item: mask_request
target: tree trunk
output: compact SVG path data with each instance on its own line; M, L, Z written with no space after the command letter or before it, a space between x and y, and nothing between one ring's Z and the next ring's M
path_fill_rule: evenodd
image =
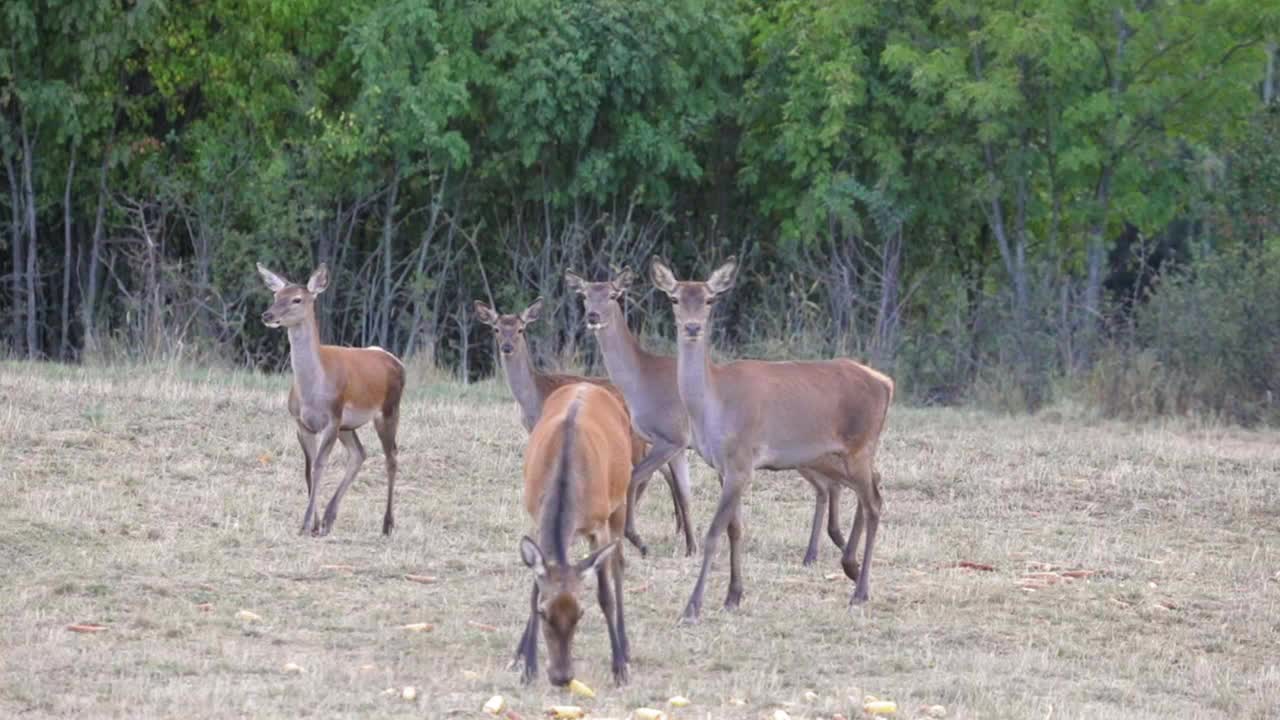
M38 251L38 232L35 194L33 181L34 145L24 122L21 127L21 138L23 150L22 172L23 176L24 207L26 219L26 228L28 243L25 278L26 292L26 325L27 355L29 359L36 359L42 355L38 326L38 311L39 305L37 295Z
M873 353L873 365L882 369L891 367L896 348L900 314L899 309L900 272L903 236L902 225L898 224L887 236L882 260L880 300L877 313L875 340L876 346Z
M78 153L78 144L73 142L64 191L64 251L61 314L61 331L59 351L59 357L64 360L68 359L71 351L69 338L72 264L73 215L71 205L71 193Z
M1090 227L1087 251L1087 274L1083 308L1085 316L1081 325L1082 335L1080 346L1081 359L1086 365L1091 362L1095 341L1100 328L1102 299L1101 294L1103 268L1105 257L1105 236L1109 209L1112 168L1109 163L1103 170L1095 192L1095 218Z
M1119 152L1119 118L1112 118L1108 140L1109 151L1103 163L1095 190L1093 216L1090 226L1086 258L1087 268L1080 349L1081 359L1086 366L1092 362L1096 340L1101 328L1102 312L1102 278L1106 241L1105 235L1108 221L1112 178L1116 161L1115 153ZM1117 43L1112 64L1111 93L1113 103L1118 103L1118 97L1126 89L1121 70L1127 41L1132 32L1125 20L1122 9L1115 9L1114 16Z
M378 332L379 342L382 346L393 350L390 335L390 322L393 288L393 263L392 242L394 230L396 206L401 177L400 170L397 163L389 191L384 216L382 240L383 280L379 327Z
M111 144L107 144L100 167L97 205L87 271L87 290L81 304L83 338L82 351L97 351L96 318L96 305L99 283L99 268L102 263L101 259L105 230L105 221L106 203L109 195L107 191L107 178Z
M11 287L12 317L11 339L15 356L25 355L23 303L23 270L25 265L24 254L23 221L24 215L22 204L21 185L10 154L5 154L5 166L10 188L12 212L10 241L12 260Z

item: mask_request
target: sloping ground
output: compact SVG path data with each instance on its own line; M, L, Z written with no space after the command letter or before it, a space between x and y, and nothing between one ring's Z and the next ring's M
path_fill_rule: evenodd
M544 681L526 689L506 666L526 616L530 576L517 557L517 542L530 525L519 504L522 431L504 389L493 384L414 386L405 401L397 533L388 541L379 535L384 494L382 455L368 434L369 458L328 539L297 536L304 504L301 458L284 406L287 378L156 368L87 369L7 363L0 365L0 709L3 716L256 717L478 717L484 700L499 693L526 719L553 703L574 702L605 718L682 693L694 701L673 718L767 717L780 707L794 717L856 716L866 693L898 702L900 717L916 717L920 705L945 704L949 717L1017 718L1268 717L1280 702L1280 434L1232 429L1091 424L894 407L881 455L886 503L868 607L850 612L835 549L826 540L814 568L800 567L813 501L807 486L792 473L761 473L747 498L746 597L737 613L717 609L727 582L727 549L713 574L702 622L691 628L675 624L697 573L697 561L681 557L662 483L646 494L640 528L654 550L647 560L628 550L627 609L633 647L632 684L619 690L608 683L608 639L594 603L582 623L577 648L579 676L600 693L595 700L573 700ZM716 479L699 460L695 465L695 522L703 530L715 503ZM101 632L69 632L73 623L103 624ZM844 494L843 522L852 521L852 493ZM326 501L340 471L334 465L323 497ZM417 688L415 702L400 698L404 686Z

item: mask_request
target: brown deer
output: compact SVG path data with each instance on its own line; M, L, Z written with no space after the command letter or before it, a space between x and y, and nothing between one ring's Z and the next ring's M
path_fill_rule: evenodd
M631 476L630 419L624 403L610 391L588 382L561 386L546 399L543 412L532 431L524 456L524 506L537 525L537 542L526 535L520 543L520 556L534 574L529 618L516 650L516 661L524 660L523 679L528 684L537 674L538 627L544 623L543 633L548 647L548 678L553 685L566 686L573 678L572 644L577 626L584 613L580 599L587 576L596 574L598 599L609 633L614 681L621 686L627 681L629 650L623 611L623 554L619 543L625 522L627 487ZM572 564L569 559L569 547L577 536L588 539L592 551L586 558Z
M628 505L636 505L654 468L667 462L682 493L679 501L688 515L689 481L686 449L691 446L692 435L688 415L681 400L677 383L677 358L646 351L629 330L620 302L636 277L631 270L622 267L609 281L589 282L571 271L566 272L566 286L582 295L586 326L596 337L611 381L622 391L632 415L634 425L643 439L652 444L652 449L633 469L633 478L641 481L632 487ZM840 486L831 484L823 477L802 468L801 473L813 486L816 497L809 542L803 561L807 567L816 560L824 516L829 515L828 536L842 550L845 542L841 533L838 513ZM626 536L634 543L640 543L630 513ZM686 523L688 555L692 555L695 546L691 526Z
M850 604L865 602L869 596L869 571L882 508L880 477L873 464L895 385L889 377L847 358L808 362L770 362L744 359L717 365L711 361L708 346L711 310L719 297L733 286L737 267L735 259L726 260L705 282L679 282L666 264L656 257L652 264L652 281L673 303L678 349L678 389L690 417L696 450L720 474L722 489L718 506L704 540L702 569L682 617L691 622L699 616L705 585L720 534L727 531L730 544L730 581L725 607L737 607L742 597L740 502L755 469L800 469L826 479L833 486L838 483L852 487L859 498L854 523L841 559L845 574L856 583ZM866 546L860 569L855 556L863 525L866 529Z
M389 535L394 527L393 502L397 465L396 437L400 403L405 383L405 370L400 360L380 347L352 348L320 344L314 299L328 287L328 271L323 263L312 275L305 286L295 285L258 263L258 271L275 297L272 305L261 317L266 327L287 329L294 377L287 406L297 425L297 437L305 456L304 473L309 498L301 532L327 536L333 526L341 500L357 474L366 456L356 430L372 420L386 456L387 498L382 534ZM346 473L325 510L322 522L315 508L323 471L335 441L340 441L347 450Z
M540 372L535 368L525 335L525 327L539 318L543 301L540 296L520 314L501 314L482 301L474 300L474 311L478 320L493 329L503 368L509 387L521 410L521 421L527 431L531 431L541 414L546 398L559 387L578 382L588 382L602 386L614 393L625 403L623 396L606 378ZM667 468L660 468L672 492L678 533L683 529L686 509L680 505L681 496L672 474ZM633 431L633 463L640 463L649 446ZM686 555L692 555L696 548L691 530L686 534ZM636 507L630 501L627 508L629 526ZM643 555L648 549L642 545L636 545Z

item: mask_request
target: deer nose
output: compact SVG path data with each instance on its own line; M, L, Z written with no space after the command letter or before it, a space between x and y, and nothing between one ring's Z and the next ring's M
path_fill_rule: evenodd
M702 328L701 324L697 323L686 323L684 327L687 335L691 338L695 338L700 335Z
M586 315L587 322L591 324L599 324L601 319L599 312L595 311L589 311Z
M572 674L561 670L550 669L548 672L549 680L553 685L561 687L568 685L572 679Z
M262 313L261 319L265 323L269 323L273 321L272 315L270 311L266 311Z
M501 343L500 348L501 352L505 354L509 354L513 352L514 348L513 343Z

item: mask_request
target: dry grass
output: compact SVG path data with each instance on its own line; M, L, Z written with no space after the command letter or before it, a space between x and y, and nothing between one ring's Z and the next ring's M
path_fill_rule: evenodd
M386 541L379 534L384 487L377 443L329 539L297 537L304 502L299 453L284 408L286 378L166 369L86 369L6 363L0 371L0 716L252 717L319 716L479 717L483 701L498 692L527 719L566 697L544 681L525 689L506 666L525 618L529 577L517 556L517 541L530 525L519 504L519 463L524 434L504 389L493 384L417 386L406 398L397 534ZM723 549L699 626L675 625L698 566L678 555L666 491L655 485L642 510L641 529L656 550L648 560L629 554L628 607L634 654L631 686L614 690L608 680L608 643L596 608L585 617L577 649L580 676L601 694L586 704L596 716L617 716L681 693L695 701L675 718L765 717L782 707L794 718L857 714L847 698L871 694L898 702L900 717L912 718L921 704L944 704L951 718L1270 717L1280 702L1280 434L1229 429L1091 424L898 407L881 455L887 505L868 607L850 612L834 548L827 543L815 568L800 568L812 496L792 474L761 474L747 498L746 597L738 613L718 610L728 579ZM1039 563L1098 574L1026 590L1021 582ZM705 528L718 486L704 465L696 463L695 519ZM77 634L64 628L79 621L107 625L101 634ZM952 567L958 560L990 564L991 572ZM406 632L401 624L431 622L430 633ZM417 702L402 701L398 688L417 686ZM434 584L406 581L405 574L435 576ZM242 608L262 617L256 622L236 618Z

